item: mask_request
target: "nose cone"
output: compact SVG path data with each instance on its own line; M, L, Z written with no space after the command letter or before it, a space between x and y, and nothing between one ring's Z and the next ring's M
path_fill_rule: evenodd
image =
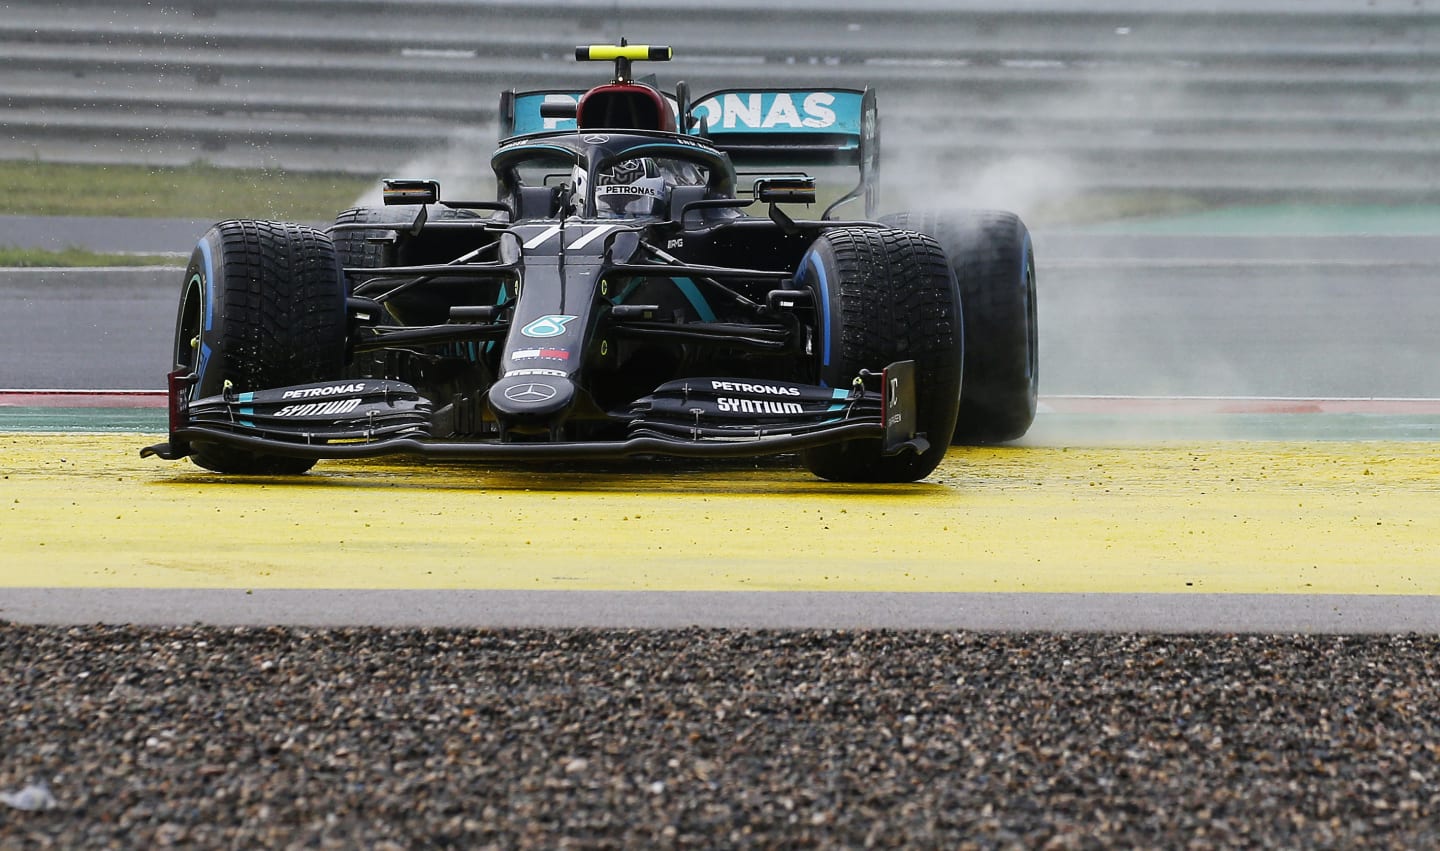
M575 385L569 378L562 375L532 374L511 374L500 379L489 389L488 402L498 418L511 427L530 428L548 428L559 420L570 408L576 397Z

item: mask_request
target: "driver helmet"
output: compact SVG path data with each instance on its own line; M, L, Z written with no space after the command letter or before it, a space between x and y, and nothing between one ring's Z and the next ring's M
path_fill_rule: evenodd
M659 165L652 158L640 157L621 161L596 174L594 190L597 216L606 217L627 217L655 215L663 209L665 198L665 178Z

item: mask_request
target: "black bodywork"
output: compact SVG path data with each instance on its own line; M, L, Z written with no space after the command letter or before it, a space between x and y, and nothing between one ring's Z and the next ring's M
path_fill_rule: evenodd
M166 458L184 457L199 442L274 456L317 459L402 453L492 459L570 459L656 455L726 457L771 454L868 438L883 455L925 450L927 438L915 430L913 368L904 361L831 387L820 378L819 361L829 330L816 303L825 292L797 285L797 272L812 245L828 228L879 226L831 219L796 220L771 202L767 214L751 215L749 208L787 197L807 198L806 183L783 177L741 188L729 155L694 134L605 130L531 134L502 144L491 159L500 189L497 202L446 203L432 181L394 181L385 196L400 221L336 224L329 236L379 247L377 265L343 268L348 365L332 381L232 390L197 398L197 369L182 363L172 375L170 440L145 451ZM567 168L591 175L636 156L689 163L702 180L669 188L653 216L618 218L597 214L594 196L576 191Z

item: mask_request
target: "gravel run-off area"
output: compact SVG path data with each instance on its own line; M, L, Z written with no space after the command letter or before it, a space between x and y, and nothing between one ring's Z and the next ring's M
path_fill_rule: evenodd
M0 623L0 848L187 847L261 848L1008 847L1020 848L1433 847L1440 843L1440 703L1435 636L1262 636L689 630L669 631L47 627Z

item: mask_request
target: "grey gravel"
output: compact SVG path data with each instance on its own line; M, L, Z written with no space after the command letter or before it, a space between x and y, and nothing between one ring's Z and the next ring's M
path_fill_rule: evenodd
M46 783L59 806L48 810L0 809L0 848L164 847L319 848L905 847L988 848L1433 847L1440 843L1437 636L1202 636L901 632L259 629L22 626L0 622L0 791Z

